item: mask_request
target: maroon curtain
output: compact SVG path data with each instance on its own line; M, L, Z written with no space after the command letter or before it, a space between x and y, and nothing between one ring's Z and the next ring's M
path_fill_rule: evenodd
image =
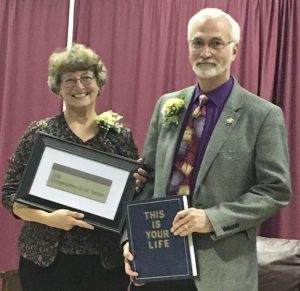
M299 112L300 102L296 97L300 94L299 82L297 76L300 55L297 44L300 26L297 16L300 12L300 8L297 0L227 0L222 1L216 0L154 0L150 1L130 0L119 1L77 0L75 20L75 41L91 46L101 55L109 70L109 81L99 103L99 112L109 108L122 113L126 122L132 129L141 152L149 121L156 101L163 93L176 90L194 83L195 78L188 62L187 34L186 29L189 18L201 8L214 7L222 9L232 15L240 23L242 34L239 55L233 66L233 74L245 88L282 107L285 116L289 140L293 193L292 203L260 227L260 235L300 239L300 228L297 223L293 223L300 214L300 184L299 179L300 171L297 161L300 154Z
M273 87L270 88L272 100L275 104L281 106L284 112L289 142L289 147L292 181L293 196L290 205L284 208L261 227L261 233L267 236L277 236L285 238L295 238L300 239L300 227L298 222L300 215L300 168L298 162L300 159L300 122L299 114L300 110L300 101L299 97L300 91L300 84L298 76L300 69L300 64L299 59L300 55L298 42L300 38L300 27L299 16L300 8L299 1L286 1L282 0L272 6L272 9L269 14L261 13L262 18L269 23L269 27L276 26L264 37L265 41L264 57L270 65L273 63L273 70L268 71L270 67L262 68L261 75L270 76L268 81L268 77L261 78L261 87L264 87L265 96L267 96L268 85L273 81ZM268 44L268 39L276 38L274 42Z
M38 120L56 113L61 110L61 101L47 89L47 77L48 57L55 48L65 46L67 37L68 0L0 0L0 101L0 183L2 189L3 179L6 171L8 159L14 151L17 143L29 123L34 120ZM17 239L22 223L12 217L0 202L0 270L16 267L18 262Z
M297 73L300 69L298 45L300 24L297 17L300 13L299 5L297 0L152 0L76 0L75 15L74 40L90 46L100 54L109 71L109 79L98 105L99 113L107 109L111 109L122 114L125 121L132 129L141 153L150 118L156 101L163 93L176 90L195 83L196 79L189 65L186 27L189 18L200 9L206 7L218 7L230 13L241 25L242 35L239 55L233 67L233 74L244 87L283 108L289 137L293 190L293 199L290 205L282 210L260 228L260 234L269 236L300 239L300 230L296 218L300 215L300 182L296 180L300 173L300 169L297 165L300 144L299 119L300 102L298 96L300 91ZM0 0L0 91L0 112L1 116L0 137L1 178L3 177L8 158L15 149L15 145L21 134L30 121L54 114L61 109L61 104L48 90L46 85L48 56L54 48L65 46L68 11L68 0L54 0L50 1L34 0ZM16 240L20 225L0 207L0 244L2 248L0 255L0 269L16 265Z

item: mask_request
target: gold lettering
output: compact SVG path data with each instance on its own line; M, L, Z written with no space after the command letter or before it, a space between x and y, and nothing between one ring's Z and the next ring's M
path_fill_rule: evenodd
M145 231L146 235L148 239L156 239L169 238L170 236L169 230L154 230L150 231Z
M160 219L165 218L165 215L164 210L160 210L159 213L159 217Z
M160 228L161 226L160 220L156 220L152 221L152 228Z
M161 219L165 217L165 215L164 210L158 210L156 211L148 211L144 212L145 216L145 217L147 220L152 219Z
M170 247L170 244L168 239L161 239L157 240L151 240L153 241L149 240L148 243L148 245L149 249L153 249L168 248Z

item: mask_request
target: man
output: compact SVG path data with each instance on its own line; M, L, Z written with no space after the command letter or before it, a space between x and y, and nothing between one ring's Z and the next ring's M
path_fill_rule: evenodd
M235 60L239 48L240 32L239 25L229 15L218 9L207 8L200 11L190 19L188 26L189 58L192 68L198 79L197 85L161 97L156 106L150 125L143 153L144 160L149 169L149 180L139 197L159 197L172 194L188 194L192 196L192 208L179 212L175 216L171 230L174 235L182 236L193 235L199 266L199 275L192 280L148 283L139 290L154 290L249 291L257 291L256 227L289 202L291 196L287 144L283 116L281 109L242 88L230 73L231 64ZM130 267L129 263L133 258L127 242L124 246L125 270L131 276L138 276ZM207 110L199 116L192 116L199 102L202 102L200 110ZM189 153L195 148L194 157L190 158ZM178 102L184 99L184 107Z

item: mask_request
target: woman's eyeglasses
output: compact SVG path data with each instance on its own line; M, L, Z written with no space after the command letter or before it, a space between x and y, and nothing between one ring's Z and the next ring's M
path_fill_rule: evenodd
M62 83L65 87L70 88L76 86L77 82L80 81L80 82L83 86L87 86L91 85L95 77L90 75L83 75L85 76L81 76L78 78L67 77L63 79L62 78Z

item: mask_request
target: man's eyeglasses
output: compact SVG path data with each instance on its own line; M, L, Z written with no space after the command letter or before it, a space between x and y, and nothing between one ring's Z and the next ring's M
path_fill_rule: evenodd
M221 50L227 46L229 44L233 41L225 42L221 39L217 38L212 38L207 42L207 46L208 46L211 52L216 52ZM189 41L189 43L192 49L197 50L202 50L205 48L206 42L202 39L197 37Z
M63 79L62 78L62 83L65 87L70 88L74 87L77 83L77 81L81 81L80 82L83 86L87 86L91 85L95 77L90 75L85 75L78 78L75 78L67 77Z

